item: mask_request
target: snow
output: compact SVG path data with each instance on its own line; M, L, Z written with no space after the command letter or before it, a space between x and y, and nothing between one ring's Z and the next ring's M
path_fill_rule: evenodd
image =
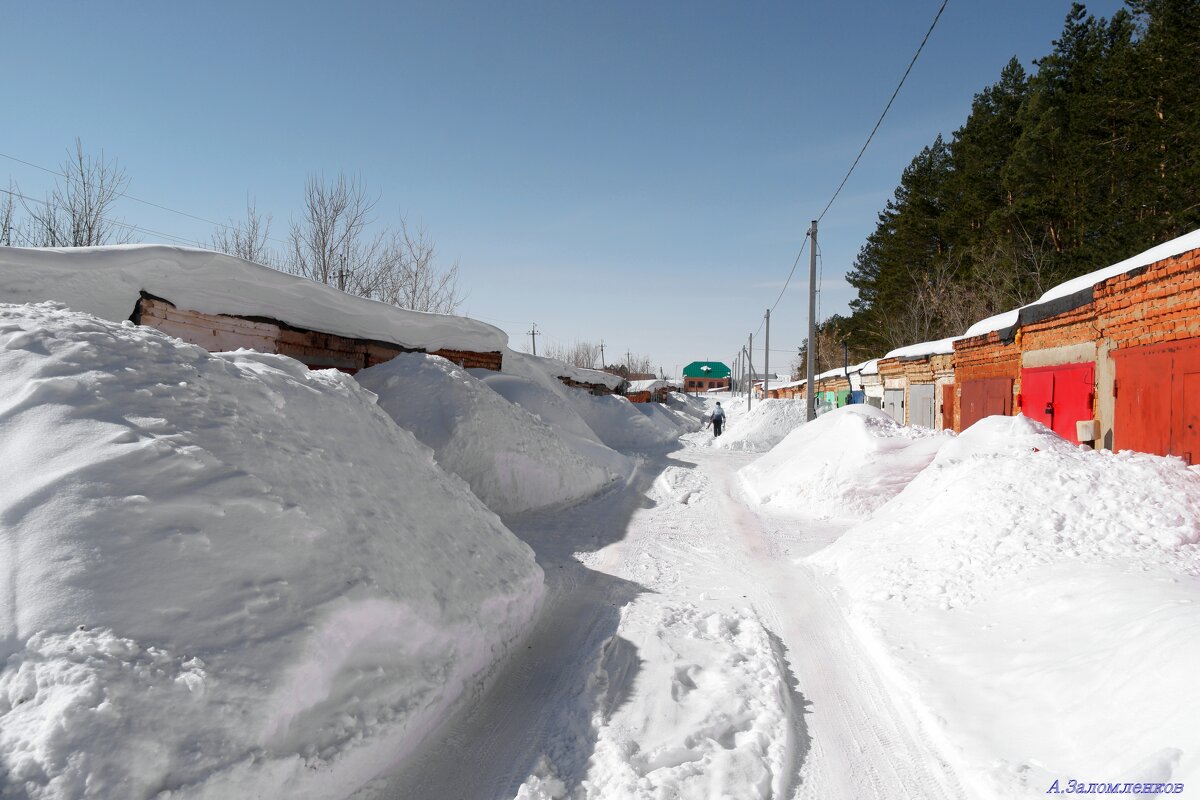
M624 474L607 468L571 446L549 424L490 388L487 384L442 357L420 354L405 354L356 374L359 383L379 396L379 404L397 424L411 431L421 442L433 449L438 462L444 469L464 479L479 498L497 514L505 515L569 503L594 494ZM614 459L602 459L612 465Z
M611 390L616 390L627 381L619 375L598 370L573 366L557 359L526 354L522 354L526 360L539 365L542 370L551 376L567 378L583 384L595 384L604 386Z
M1177 459L1079 448L1024 417L989 417L959 435L902 427L871 406L849 405L804 423L802 401L756 400L750 412L726 391L641 405L564 386L561 363L504 349L504 371L465 370L437 357L411 353L352 377L249 351L216 355L124 321L143 278L163 280L215 304L204 270L233 274L246 307L335 318L338 302L258 276L255 265L229 268L180 249L131 247L69 253L0 250L4 293L57 290L47 276L61 275L64 294L112 322L52 304L0 307L0 795L17 798L424 797L614 798L619 797L1042 798L1055 780L1200 782L1195 666L1200 655L1200 473ZM471 338L474 322L448 317L417 332ZM729 415L722 438L697 429L717 398ZM82 257L106 271L115 289L75 266ZM358 330L372 314L364 306L341 323Z
M795 429L760 459L742 469L739 475L750 502L820 518L859 518L868 515L892 499L929 464L939 450L953 438L951 434L901 426L881 410L858 403L833 410Z
M713 437L711 430L702 431L687 438L696 445L746 452L767 452L805 421L805 406L803 400L779 399L754 400L749 412L745 412L745 400L726 396L722 401L727 413L727 425L720 437Z
M1154 247L1120 262L1064 282L1049 289L1034 302L1022 307L1026 308L1065 297L1094 286L1109 279L1192 250L1200 249L1200 229ZM978 336L1013 326L1018 322L1020 309L1013 309L974 323L964 334L964 338Z
M1013 309L984 319L971 325L964 334L963 338L982 336L992 332L1012 327L1017 323L1020 309Z
M411 348L428 350L453 349L476 352L500 352L507 346L507 335L498 328L462 317L412 311L345 293L332 287L213 251L158 245L125 245L85 248L40 249L0 247L0 302L19 304L52 300L117 323L131 317L142 290L184 308L208 314L266 317L297 327L354 338L379 340Z
M335 371L309 371L293 359L244 351L214 355L151 330L104 320L53 304L0 307L0 520L0 764L5 798L121 797L343 797L413 749L513 646L538 606L543 576L532 555L460 481L439 469L430 450L392 422L353 379Z
M654 380L638 380L629 382L626 391L631 393L647 391L652 392L662 389L678 390L679 386L678 382L674 382L656 379Z
M790 776L779 767L787 762L790 719L795 712L787 686L786 669L765 627L755 619L700 608L690 603L665 603L652 599L638 599L621 609L620 636L610 639L600 654L589 688L593 713L590 723L597 736L585 784L588 797L765 798L781 796ZM565 786L545 760L540 769L516 794L517 799L548 800L565 796ZM639 698L632 703L622 696L626 676L633 668L638 671Z
M1168 781L1190 783L1200 780L1200 740L1193 716L1200 699L1193 673L1200 645L1200 471L1175 459L1125 452L1094 451L1072 445L1038 423L1021 417L988 417L942 446L928 467L916 475L899 494L810 560L840 580L862 633L924 711L978 797L1041 797L1056 779Z
M949 354L953 352L953 343L962 337L951 337L943 339L900 347L885 354L884 358L918 358L941 354Z

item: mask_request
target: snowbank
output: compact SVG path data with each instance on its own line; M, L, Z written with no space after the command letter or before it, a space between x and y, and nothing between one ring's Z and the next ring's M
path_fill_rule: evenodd
M576 390L568 398L576 410L601 440L610 447L622 450L637 450L661 446L677 439L684 430L675 417L650 407L654 404L635 404L621 396L595 396ZM644 412L642 406L648 406Z
M901 426L885 413L871 406L854 404L829 412L797 428L761 458L738 472L744 489L753 502L821 518L852 518L866 516L896 496L934 457L938 450L951 440L951 434ZM794 405L803 415L803 402Z
M573 448L547 424L526 409L510 402L483 382L441 357L421 354L405 354L357 374L359 383L379 396L379 405L400 425L413 432L421 442L432 448L441 467L465 479L477 496L496 513L509 514L568 503L596 493L620 475L592 461Z
M749 452L767 452L797 428L805 423L805 406L803 400L779 399L767 399L754 402L749 412L732 412L727 426L720 437L715 437L705 440L714 447ZM743 400L738 406L744 406ZM733 407L733 401L728 404Z
M622 608L618 635L609 641L601 656L587 696L590 719L575 724L574 736L596 740L578 793L569 796L555 756L570 758L573 752L547 754L516 795L517 800L549 800L571 796L607 798L769 798L781 796L793 776L793 760L802 746L793 729L792 717L800 712L789 689L787 668L767 629L755 618L701 609L686 603L665 603L653 596L638 599Z
M479 352L503 351L508 336L498 328L462 317L412 311L341 292L335 288L231 256L204 250L158 245L123 245L86 248L38 249L7 247L0 249L0 302L15 303L55 301L114 322L129 319L142 291L171 302L177 306L204 313L271 318L298 327L354 338L379 340L413 348L432 350L445 348Z
M455 478L438 469L431 452L390 420L352 378L333 371L309 371L292 359L246 352L216 355L130 323L117 324L48 304L0 307L0 575L0 763L5 797L175 797L340 797L403 757L516 638L531 617L542 591L541 573L529 551Z
M1070 444L1039 424L1021 417L988 417L944 445L928 466L898 496L810 560L835 574L848 591L853 612L882 657L913 695L980 797L1043 797L1055 780L1102 781L1200 782L1200 729L1194 724L1200 696L1194 674L1200 651L1200 473L1175 459L1132 453L1093 452Z
M561 439L591 462L599 465L624 479L631 475L636 466L634 461L605 445L579 413L569 396L583 390L571 389L539 368L529 356L509 350L504 353L504 370L501 374L487 370L473 370L469 372L498 394L552 427Z
M566 386L556 378L562 362L506 350L503 361L503 373L520 377L552 393L567 403L571 410L583 420L589 430L607 447L623 450L634 450L660 446L677 438L685 429L676 421L653 412L649 414L639 411L639 406L648 404L634 404L620 396L595 396L585 390ZM489 383L503 393L506 386L500 382L494 384Z

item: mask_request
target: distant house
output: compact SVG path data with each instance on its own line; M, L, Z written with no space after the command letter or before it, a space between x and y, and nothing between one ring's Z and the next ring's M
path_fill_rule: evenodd
M707 392L711 389L730 388L731 369L722 362L703 362L699 361L691 363L684 367L682 374L685 391L689 393Z
M465 367L500 370L508 335L493 326L463 317L417 312L344 293L332 287L223 254L202 250L154 245L54 249L0 248L0 301L14 303L58 301L71 308L114 321L131 320L214 352L244 348L290 356L313 368L333 368L352 373L407 352L435 353Z

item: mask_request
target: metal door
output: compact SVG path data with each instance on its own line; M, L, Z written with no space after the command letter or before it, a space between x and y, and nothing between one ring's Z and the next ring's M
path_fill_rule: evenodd
M997 415L1009 415L1011 411L1012 389L1012 379L1005 377L993 377L964 381L962 385L959 429L964 430L986 416Z
M1091 362L1081 364L1059 365L1022 369L1021 393L1022 403L1021 411L1028 417L1044 424L1066 439L1078 444L1076 422L1093 418L1094 385L1095 365Z
M1200 371L1186 373L1182 376L1181 413L1174 444L1174 452L1184 458L1188 464L1200 464Z
M910 384L908 392L909 420L910 425L931 428L935 427L935 384Z
M1192 465L1200 460L1200 337L1163 344L1121 349L1112 353L1117 365L1114 410L1114 449L1130 449L1163 455L1178 455Z
M942 385L941 426L944 429L953 429L954 425L955 393L955 384L950 383Z
M904 389L885 389L882 410L899 423L903 425L905 421L904 416Z

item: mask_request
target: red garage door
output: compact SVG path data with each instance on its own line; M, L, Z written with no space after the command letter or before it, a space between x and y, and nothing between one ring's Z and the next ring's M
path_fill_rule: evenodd
M1012 379L1005 377L996 377L963 381L960 402L960 430L964 430L986 416L1011 414L1012 392Z
M1156 454L1181 456L1190 464L1200 463L1200 337L1177 342L1121 349L1112 353L1117 366L1116 374L1114 420L1114 449L1129 449Z
M1023 369L1021 384L1021 411L1028 417L1044 424L1066 439L1078 444L1076 421L1093 419L1094 379L1095 370L1094 363L1062 365Z

